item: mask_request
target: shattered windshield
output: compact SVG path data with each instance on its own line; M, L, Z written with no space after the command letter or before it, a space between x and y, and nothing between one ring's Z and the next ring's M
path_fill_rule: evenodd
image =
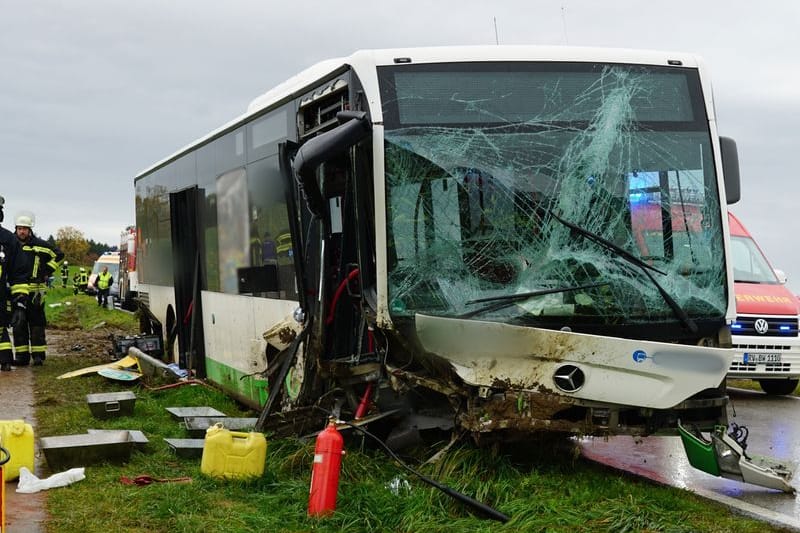
M721 215L708 126L698 75L694 69L587 63L475 63L386 66L379 71L384 115L390 312L395 316L412 316L416 313L535 324L554 319L560 323L633 324L723 317L727 306Z

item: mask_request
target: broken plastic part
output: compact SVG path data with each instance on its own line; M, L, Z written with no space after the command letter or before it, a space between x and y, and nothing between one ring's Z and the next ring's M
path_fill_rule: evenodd
M783 462L766 456L747 456L739 444L726 430L726 426L716 426L708 441L696 428L692 430L681 425L679 420L678 427L680 436L690 464L694 467L709 474L794 494L796 489L788 484L794 472Z

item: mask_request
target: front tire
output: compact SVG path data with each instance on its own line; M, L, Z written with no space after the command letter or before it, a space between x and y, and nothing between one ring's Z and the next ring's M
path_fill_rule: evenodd
M789 395L796 389L800 380L796 379L760 379L759 382L760 386L765 393L769 395Z

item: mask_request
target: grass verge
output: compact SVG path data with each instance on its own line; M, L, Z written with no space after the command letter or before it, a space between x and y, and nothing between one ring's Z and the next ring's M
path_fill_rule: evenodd
M265 475L253 481L222 482L200 474L200 460L176 458L162 439L166 437L186 438L184 430L164 409L173 406L211 406L231 416L253 416L217 390L195 385L154 392L138 385L134 416L108 420L94 420L85 401L85 394L127 390L96 375L57 381L59 374L103 361L101 357L76 359L68 357L52 357L35 374L37 430L39 437L83 433L88 429L141 429L150 440L146 453L135 451L126 465L86 465L86 480L48 492L49 532L81 532L224 531L228 532L277 531L463 532L515 531L710 531L762 532L775 531L768 525L731 514L728 510L680 490L660 486L595 465L543 443L529 445L522 453L465 446L450 451L442 462L422 468L423 472L512 516L510 523L502 524L478 518L446 496L408 476L381 453L363 446L358 439L348 439L339 492L339 508L332 517L322 520L308 519L306 509L314 443L291 440L268 441ZM144 487L120 484L120 476L133 477L144 474L159 478L192 477L188 484L156 483ZM431 456L434 450L420 450L408 461ZM400 488L391 491L392 482Z
M45 302L45 310L49 327L72 330L77 329L89 330L102 325L135 333L139 321L133 314L105 308L98 306L96 298L82 293L74 296L72 288L59 288L49 289Z

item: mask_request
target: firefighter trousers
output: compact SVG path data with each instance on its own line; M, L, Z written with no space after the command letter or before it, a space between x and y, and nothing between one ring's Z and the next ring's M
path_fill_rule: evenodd
M0 364L11 364L13 359L12 346L8 333L7 322L7 318L3 312L0 312L0 323Z
M15 353L14 362L15 366L23 366L28 365L33 357L34 362L41 362L45 360L47 347L46 342L46 321L43 298L33 298L28 301L26 313L26 324L13 330L14 349Z

